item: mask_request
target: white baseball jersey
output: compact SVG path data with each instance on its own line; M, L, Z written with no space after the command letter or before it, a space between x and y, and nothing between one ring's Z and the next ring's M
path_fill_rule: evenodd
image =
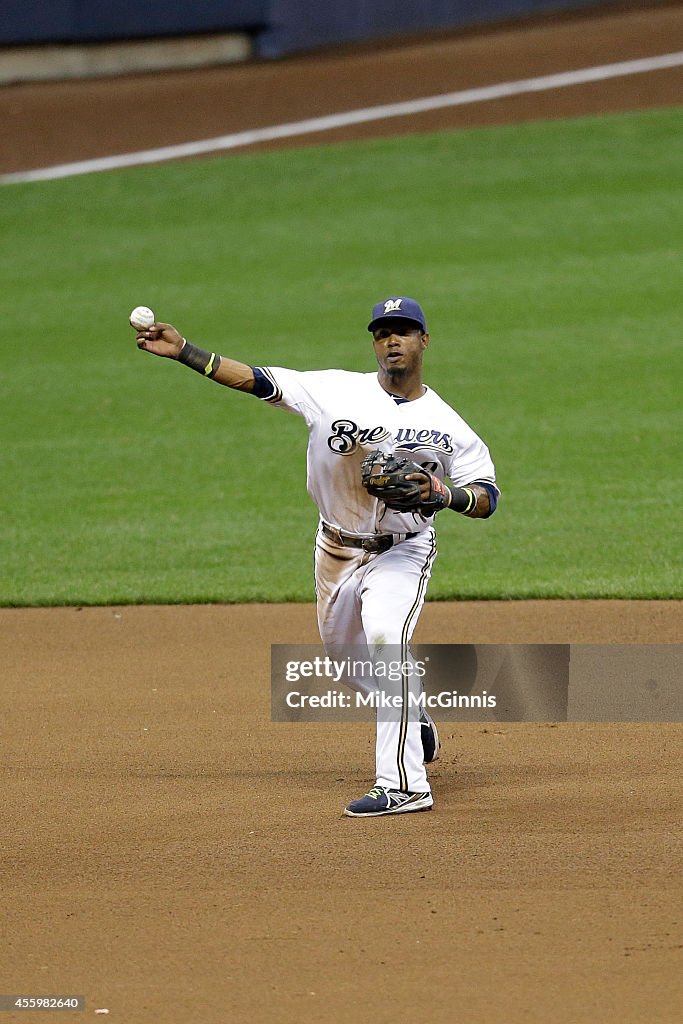
M277 367L257 367L257 371L268 380L268 388L262 379L258 394L265 401L303 417L309 429L307 460L307 488L324 521L349 533L367 535L419 532L433 524L433 517L425 517L418 513L400 513L387 509L382 502L369 495L361 483L361 462L367 452L374 449L400 452L431 471L442 481L447 476L456 487L480 480L495 485L495 469L486 445L459 415L429 387L420 398L409 401L391 396L381 386L376 372L362 373L339 370L299 371Z

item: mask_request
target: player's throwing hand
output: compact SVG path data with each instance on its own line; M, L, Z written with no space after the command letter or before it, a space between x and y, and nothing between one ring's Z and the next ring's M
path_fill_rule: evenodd
M158 356L173 359L178 359L186 341L173 325L162 323L155 323L151 327L137 331L136 340L138 348Z

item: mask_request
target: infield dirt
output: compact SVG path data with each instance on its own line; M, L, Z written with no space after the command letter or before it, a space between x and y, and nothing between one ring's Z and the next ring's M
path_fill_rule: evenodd
M432 813L359 822L339 817L343 805L372 782L373 736L368 725L271 724L268 683L270 643L318 641L313 607L231 606L0 610L3 723L3 912L5 939L0 988L5 993L86 995L88 1015L105 1008L111 1021L220 1022L465 1022L469 1024L671 1024L681 1018L680 768L683 736L680 724L509 724L446 727L442 757L431 772L437 807ZM197 138L336 110L669 51L681 45L683 7L670 5L389 48L225 69L102 82L12 87L0 91L5 138L0 171L130 150L130 117L143 124L149 146L186 141L188 119ZM680 602L596 602L429 604L415 639L436 643L668 643L681 641ZM354 129L352 137L681 103L680 72L660 72ZM32 1024L44 1014L9 1014L4 1018Z

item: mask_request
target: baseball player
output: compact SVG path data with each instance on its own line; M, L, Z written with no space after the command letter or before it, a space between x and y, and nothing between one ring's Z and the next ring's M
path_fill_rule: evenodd
M180 362L222 385L250 393L269 404L302 416L308 427L307 488L321 515L315 541L315 581L319 631L327 653L349 648L368 652L375 662L388 650L400 652L403 668L399 689L404 703L390 714L377 711L375 784L366 794L348 804L343 812L349 817L371 817L432 809L433 799L425 765L438 758L439 742L436 726L421 704L406 699L420 689L408 646L422 608L437 549L434 525L436 513L444 508L472 518L487 518L495 511L499 495L488 447L452 408L422 382L423 355L430 342L425 315L417 302L407 297L392 297L374 305L369 326L379 371L362 373L332 369L301 372L278 367L251 366L194 346L171 325L159 323L137 333L138 348ZM367 693L381 688L378 678L348 678L349 685Z

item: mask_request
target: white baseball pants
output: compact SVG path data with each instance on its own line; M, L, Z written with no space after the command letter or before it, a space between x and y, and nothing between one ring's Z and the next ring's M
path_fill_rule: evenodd
M383 553L373 554L354 548L340 546L326 537L319 527L315 550L315 576L319 630L326 652L332 656L337 648L353 646L359 657L376 658L383 647L389 645L392 652L400 651L403 661L411 661L408 646L424 602L426 591L437 549L434 529L429 527L416 537L399 542ZM429 793L430 788L424 764L418 708L405 702L402 711L392 714L378 706L376 741L376 784L394 790ZM385 689L385 679L375 679L344 679L351 688L364 692ZM409 675L405 685L418 696L422 685L416 675Z

